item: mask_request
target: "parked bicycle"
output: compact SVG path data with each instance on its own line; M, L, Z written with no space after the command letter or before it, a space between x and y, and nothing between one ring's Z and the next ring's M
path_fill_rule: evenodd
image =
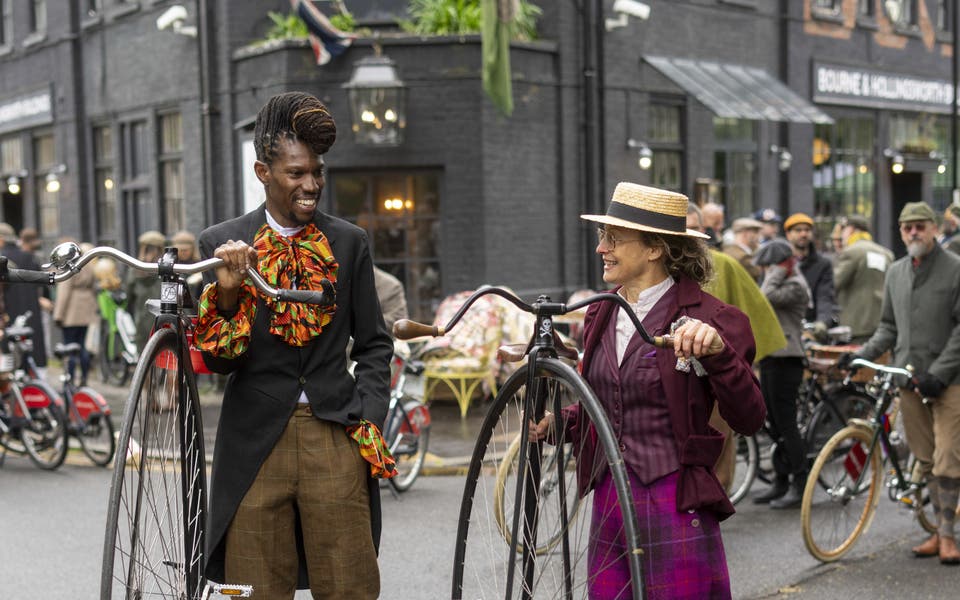
M590 519L575 519L570 516L591 506L590 495L578 499L578 489L590 489L589 480L577 482L571 454L581 461L590 458L584 437L574 440L563 439L563 408L577 404L596 429L594 464L608 465L623 519L615 525L612 515L596 515L594 525L619 529L627 548L622 555L601 557L589 568L602 571L604 560L628 562L632 588L622 593L637 600L644 597L636 516L625 468L611 427L593 391L577 371L560 359L560 355L576 360L576 351L555 343L553 318L602 300L620 303L646 342L662 347L673 345L669 337L650 338L624 299L614 294L598 294L573 304L553 303L546 295L529 305L504 289L484 286L469 297L444 328L402 320L395 323L394 334L403 340L423 335L439 336L452 329L477 299L488 294L499 295L536 318L535 334L529 345L501 347L501 357L517 362L526 356L528 362L509 377L492 402L479 433L466 478L460 512L453 567L452 598L587 597L587 553L592 544ZM531 417L538 422L547 409L557 417L556 434L548 442L519 443L514 481L504 487L505 499L497 502L497 476L516 437L526 441ZM501 531L496 514L498 504L504 508L507 533ZM540 551L547 544L553 551Z
M98 466L107 466L113 458L115 449L115 429L112 418L111 408L102 395L90 386L78 386L74 378L66 368L60 376L61 394L69 422L68 427L69 434L77 438L85 455ZM82 350L79 343L57 344L54 349L54 354L66 364L71 358L78 360Z
M98 303L101 315L98 363L102 382L122 386L128 381L138 358L138 350L136 346L136 327L132 316L127 310L127 294L122 290L101 290L98 294Z
M849 419L867 417L872 413L874 402L860 384L842 377L836 367L837 356L851 347L836 345L849 340L849 328L833 328L827 332L831 345L821 345L811 338L804 339L805 361L805 376L798 390L797 403L797 420L800 433L804 440L808 461L811 466L820 450L831 436L844 427ZM733 484L729 492L730 500L735 504L745 497L756 480L769 484L773 479L774 462L787 460L781 454L782 450L771 437L770 430L766 427L753 437L737 437L737 460Z
M186 335L191 331L194 303L185 283L185 276L218 267L224 262L216 258L186 265L176 264L177 248L167 248L157 263L142 262L111 247L97 247L83 254L75 243L64 243L53 249L50 265L55 272L8 269L5 259L0 261L0 282L51 285L67 279L97 257L109 256L139 271L156 273L161 281L160 305L153 332L137 363L120 433L110 494L101 578L100 599L161 597L194 600L207 597L212 589L235 592L230 595L250 594L249 586L208 585L204 573L206 554L207 489L203 429L190 345ZM323 292L276 289L267 284L254 268L246 272L262 294L281 301L304 302L323 305L335 301L332 283L323 281Z
M882 365L859 358L852 361L851 369L869 368L875 370L875 376L865 389L875 403L871 418L852 418L848 425L830 438L818 455L809 476L801 506L801 520L804 542L811 555L824 562L835 561L847 553L872 521L883 487L887 488L888 497L913 515L928 533L936 531L932 516L927 513L929 501L925 494L925 483L920 476L920 469L894 427L898 410L894 403L897 397L897 389L912 379L912 373L906 369Z
M22 367L24 356L31 356L33 330L26 325L29 314L17 316L12 324L5 329L2 341L3 352L0 358L0 444L3 448L0 465L8 452L28 456L33 463L41 469L50 470L58 468L64 461L68 448L67 420L62 402L58 395L46 393L33 382ZM6 267L7 261L5 257L0 257L0 271Z
M392 365L391 391L387 415L384 425L384 439L396 462L397 475L387 480L394 491L403 492L409 489L420 474L425 461L429 445L431 422L430 411L423 401L423 389L415 390L417 386L408 384L417 380L424 372L424 365L410 357L409 347L401 340L394 343L395 350Z

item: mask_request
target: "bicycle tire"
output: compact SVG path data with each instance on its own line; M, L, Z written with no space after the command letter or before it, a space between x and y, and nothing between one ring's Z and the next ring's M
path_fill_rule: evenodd
M39 395L43 400L40 406L29 406L30 402L26 402L30 418L24 424L21 430L21 439L28 457L38 467L45 470L55 470L63 464L69 448L68 419L60 405L58 395L46 382L30 380L23 386L31 388L30 396L24 394L23 398Z
M392 418L396 419L389 447L395 459L398 473L390 482L397 491L404 492L410 488L421 472L428 451L430 435L430 421L426 406L412 398L404 397L395 406Z
M828 440L815 461L806 484L801 505L801 523L804 543L811 555L823 562L835 561L847 553L861 534L867 529L876 511L883 477L880 450L874 442L873 432L864 427L852 425L841 430ZM859 487L855 490L852 484L857 472L863 473ZM821 477L828 484L825 489L818 482Z
M925 484L912 494L912 499L916 517L921 528L928 533L932 534L938 532L936 516L933 513L933 507ZM911 452L908 459L904 472L909 477L911 482L916 482L922 478L922 467Z
M489 409L479 433L466 478L460 511L455 549L451 598L455 600L484 598L543 597L586 598L590 582L587 573L587 551L590 546L593 520L604 515L593 515L594 494L580 500L584 510L591 510L592 517L567 521L569 495L578 493L574 469L558 473L556 493L547 498L539 498L538 469L543 443L521 445L520 463L528 465L512 497L515 519L509 530L518 533L524 514L522 544L527 548L518 555L514 545L506 542L497 525L494 513L494 493L496 474L508 445L523 430L521 414L527 389L527 379L532 367L528 364L512 374L501 388ZM580 403L583 426L589 418L596 430L597 465L606 464L612 478L620 511L612 510L604 514L616 517L622 515L621 535L626 547L621 554L607 558L627 561L631 575L623 590L624 596L639 599L644 595L635 510L625 468L610 426L594 393L575 371L557 358L538 359L535 380L536 402L559 417L562 406ZM538 557L534 551L540 531L563 531L562 539L554 551ZM583 460L588 448L578 447L578 459ZM531 451L529 463L526 456Z
M70 415L73 417L74 433L79 442L83 453L97 466L108 466L114 455L116 446L115 429L111 414L103 411L96 399L99 395L94 389L86 387L82 387L75 392L71 402L74 406L74 412ZM77 408L81 402L85 404L87 412L86 418Z
M122 386L129 380L132 368L123 355L123 341L119 332L115 331L111 333L110 324L105 319L101 323L101 332L100 351L98 360L102 382ZM113 352L109 351L109 338L112 334L113 338Z
M507 506L506 497L516 486L515 479L517 471L521 439L519 434L511 443L498 468L495 482L494 503L494 515L499 529L508 545L512 544L513 538L510 529L512 515ZM539 487L539 495L543 497L548 496L557 486L557 474L555 470L558 454L556 446L546 446L542 469L547 473L541 481ZM552 551L561 541L561 530L550 533L546 541L539 540L534 552L539 555ZM577 516L580 504L580 496L573 491L567 521L572 522ZM563 454L566 464L563 472L575 466L572 451L572 444L566 444ZM516 546L517 552L522 553L523 547L521 543Z
M18 385L10 383L7 389L0 398L0 405L2 405L4 428L0 435L0 445L6 450L18 455L25 455L27 451L22 439L22 425L25 419L16 415L20 413L25 409L13 407L23 407L24 403Z
M747 495L758 473L760 457L757 441L754 436L744 436L734 433L736 437L735 443L737 447L734 477L727 491L731 503L735 505Z
M136 370L121 429L111 487L101 577L101 600L114 598L153 597L197 600L205 585L205 535L207 496L205 459L200 408L186 343L173 329L160 328L149 339Z

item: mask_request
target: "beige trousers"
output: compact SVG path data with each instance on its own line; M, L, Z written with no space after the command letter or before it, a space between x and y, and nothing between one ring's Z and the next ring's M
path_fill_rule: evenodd
M912 391L905 389L900 389L900 405L904 428L910 449L920 462L924 470L924 475L932 474L937 477L960 478L960 385L949 385L943 394L930 405L923 404L919 395Z
M368 465L361 456L357 443L348 436L343 425L314 418L308 405L298 407L241 503L227 532L225 574L226 582L253 585L255 598L270 600L292 599L297 588L298 556L296 540L297 514L302 535L311 591L313 599L376 599L380 589L378 564L372 537L367 483Z

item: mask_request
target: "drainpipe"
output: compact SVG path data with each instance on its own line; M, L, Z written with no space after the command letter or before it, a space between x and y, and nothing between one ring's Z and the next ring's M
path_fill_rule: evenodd
M210 62L210 47L213 41L213 29L207 0L197 0L198 38L198 47L200 71L199 76L200 107L203 192L205 226L211 226L217 222L217 212L215 204L217 196L214 181L212 129L211 116L211 90L212 82Z
M586 17L583 21L582 75L584 118L583 203L585 214L599 214L602 209L602 202L605 196L603 170L604 161L603 102L604 73L603 68L603 37L604 33L603 10L603 0L594 0L586 4ZM597 260L591 255L586 264L587 287L594 288L599 284ZM584 249L588 251L593 248L593 235L586 227L581 237Z
M98 211L96 205L96 189L90 194L92 188L88 188L88 171L92 152L88 151L85 104L83 44L80 33L80 22L82 18L80 3L72 2L69 5L69 35L71 51L71 84L73 88L73 105L74 114L73 123L76 146L80 151L76 153L76 163L72 166L76 189L77 208L79 212L79 237L86 240L97 241L97 227ZM69 162L61 155L64 165ZM105 35L105 31L99 31L101 38Z
M958 78L958 66L960 66L960 58L958 58L958 27L960 27L960 2L954 0L950 5L952 25L952 56L951 67L953 96L951 117L951 145L952 155L951 159L952 173L952 202L960 204L960 189L958 189L958 122L958 100L957 96Z

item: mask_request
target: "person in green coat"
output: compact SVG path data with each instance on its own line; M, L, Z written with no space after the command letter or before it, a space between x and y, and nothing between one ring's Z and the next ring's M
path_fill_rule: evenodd
M839 324L851 328L851 343L863 344L874 332L880 320L885 274L894 257L892 252L872 240L869 225L865 217L853 215L842 221L841 237L845 248L837 255L834 267L834 283L837 302L840 308Z

